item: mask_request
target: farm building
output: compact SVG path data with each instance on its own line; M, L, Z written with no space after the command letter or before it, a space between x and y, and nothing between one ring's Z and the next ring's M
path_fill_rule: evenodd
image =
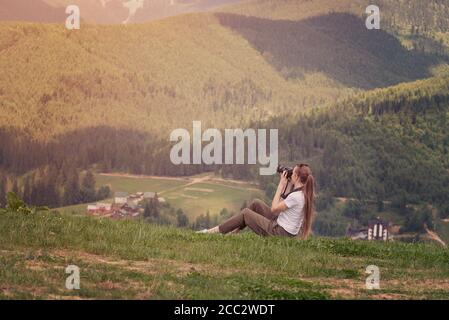
M87 209L88 213L88 214L95 215L106 215L112 213L112 206L111 204L103 203L98 203L94 205L88 205Z
M143 200L143 197L142 197L137 194L133 194L128 197L126 203L130 205L136 206L140 203L139 202Z
M98 203L94 205L88 205L87 210L88 214L99 216L111 217L115 219L130 218L138 216L143 209L141 202L143 200L148 200L153 199L157 194L153 192L137 192L133 194L129 194L125 192L115 192L114 196L114 200L113 204L102 203ZM165 202L165 198L158 198L160 202Z
M380 220L381 219L377 219L369 222L368 233L368 240L380 240L387 241L389 236L388 227L388 223L385 222Z
M387 241L389 238L389 224L383 221L378 218L369 222L368 227L361 228L357 229L348 228L346 233L348 237L354 240L380 240Z
M137 216L140 214L139 209L138 207L134 205L130 205L126 203L121 206L117 208L114 209L111 218L116 219L121 219L132 218Z
M88 211L88 213L92 214L96 212L98 208L97 209L97 205L88 205L87 209Z
M114 196L114 203L117 204L123 204L127 203L128 195L128 193L122 192L116 192Z

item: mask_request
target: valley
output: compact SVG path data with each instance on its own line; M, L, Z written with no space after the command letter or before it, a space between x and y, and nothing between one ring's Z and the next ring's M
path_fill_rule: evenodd
M125 192L130 194L138 192L154 192L165 199L176 209L182 209L192 223L199 215L206 215L207 211L212 216L218 216L223 209L234 213L239 212L242 205L245 202L249 203L253 198L265 198L264 193L254 185L247 183L236 182L231 180L220 180L212 174L203 174L195 176L179 178L167 177L153 177L113 174L97 174L95 177L98 185L105 185L110 187L112 195L116 192ZM86 214L87 210L87 204L81 204L79 205L71 206L55 209L68 214Z
M449 3L441 0L378 0L381 30L368 30L365 25L367 0L0 0L0 299L194 299L299 300L356 299L449 299ZM256 197L270 204L279 183L278 175L261 175L264 165L277 163L286 166L308 163L315 181L314 218L308 239L257 236L248 230L235 234L198 234L194 231L212 228L236 214ZM259 164L255 160L256 133L275 130L278 154L269 159L266 147L258 151ZM248 148L226 147L226 128L247 128ZM81 7L81 29L68 31L65 26L67 4ZM80 270L81 289L70 290L66 283L68 265ZM370 290L367 271L378 269L381 276L378 288Z
M448 194L449 176L447 122L448 95L447 7L434 0L424 7L419 1L380 1L383 29L374 31L365 29L363 13L366 1L329 0L295 1L250 0L237 3L225 1L191 1L188 12L180 11L122 25L121 6L118 1L90 2L89 13L80 32L69 32L57 21L20 16L20 22L0 14L0 109L0 196L14 189L31 204L79 209L83 200L69 195L76 190L80 172L87 171L164 177L160 179L141 179L142 184L120 177L96 175L97 189L109 184L113 191L141 192L148 191L166 192L176 209L184 209L192 218L210 211L238 210L246 198L239 193L238 185L216 184L209 180L189 186L175 185L196 176L213 173L214 177L254 183L263 195L271 196L276 177L260 177L258 165L174 165L170 160L169 133L177 128L191 127L192 121L201 121L205 127L219 129L241 127L258 129L278 128L280 163L310 162L315 169L319 194L328 199L355 199L355 207L365 219L377 215L371 203L391 203L400 214L398 220L410 230L422 235L424 220L433 231L446 229L438 222L449 214ZM337 206L324 204L323 220L317 224L323 236L341 236L350 217L344 216ZM65 5L63 0L36 4L51 16L52 8ZM424 207L427 203L436 208L431 219ZM95 6L109 9L95 14ZM419 210L407 211L410 206ZM18 1L16 9L24 4Z

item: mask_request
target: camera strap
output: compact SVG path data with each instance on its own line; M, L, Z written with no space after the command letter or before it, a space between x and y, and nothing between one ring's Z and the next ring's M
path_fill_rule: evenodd
M289 195L295 192L300 191L304 188L302 187L300 187L293 190L286 195L285 196L285 192L287 188L287 186L282 193L281 196L281 198L285 200Z

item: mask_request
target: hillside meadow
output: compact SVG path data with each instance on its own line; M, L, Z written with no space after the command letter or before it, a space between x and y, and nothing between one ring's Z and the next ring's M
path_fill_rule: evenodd
M239 299L449 299L449 251L433 245L336 240L314 237L306 241L278 238L263 238L250 233L229 236L217 235L200 235L187 230L145 224L133 221L115 221L75 216L70 216L47 212L30 215L1 211L0 216L0 285L0 299ZM68 291L65 287L65 267L73 264L80 268L81 290ZM379 267L381 275L380 290L366 290L366 267L373 264Z

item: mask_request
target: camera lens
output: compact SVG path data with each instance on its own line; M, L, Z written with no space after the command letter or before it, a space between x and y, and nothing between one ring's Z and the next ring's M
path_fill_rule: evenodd
M293 168L281 166L282 165L278 165L277 171L280 175L281 174L285 171L287 171L287 178L290 179L293 173Z

